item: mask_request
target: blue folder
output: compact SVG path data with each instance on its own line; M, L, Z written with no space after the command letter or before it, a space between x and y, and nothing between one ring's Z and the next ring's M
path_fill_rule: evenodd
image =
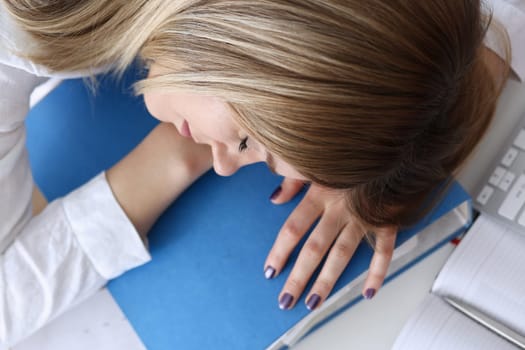
M149 236L152 262L128 272L109 283L109 289L148 349L264 349L309 313L304 305L304 294L293 310L285 311L279 309L277 299L297 255L295 251L283 273L273 280L265 280L263 273L264 261L281 226L300 200L301 195L287 205L275 206L269 200L269 196L283 179L267 170L264 164L245 167L233 176L225 178L209 172L179 197L154 226ZM134 147L157 122L147 113L141 97L134 97L130 86L141 74L130 70L120 82L108 76L100 77L95 96L82 80L65 81L32 110L27 121L29 151L35 179L49 200L64 195L115 163ZM458 184L453 184L448 193L431 215L410 229L399 234L396 245L402 244L433 221L469 198ZM362 243L334 290L338 290L366 270L373 251ZM440 244L462 231L458 229L448 235Z

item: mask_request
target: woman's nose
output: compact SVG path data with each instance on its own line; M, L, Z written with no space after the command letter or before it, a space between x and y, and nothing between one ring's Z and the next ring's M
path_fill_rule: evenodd
M235 173L241 166L239 156L230 154L226 146L220 144L212 145L213 167L215 171L218 175L225 176L229 176Z

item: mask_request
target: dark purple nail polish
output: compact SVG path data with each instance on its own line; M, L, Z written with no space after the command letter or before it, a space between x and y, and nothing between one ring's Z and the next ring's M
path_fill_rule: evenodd
M365 295L364 295L366 299L372 299L374 296L376 292L377 291L373 288L370 288L365 291Z
M311 295L306 304L307 308L310 310L314 310L318 305L321 299L319 295L318 294L315 294Z
M271 266L267 266L264 272L265 278L267 279L271 279L275 276L276 270Z
M280 186L278 187L277 187L271 195L270 198L270 200L274 200L281 192L282 191L282 187Z
M282 295L279 301L279 305L280 309L284 310L289 309L292 304L294 299L292 295L288 293L286 293Z

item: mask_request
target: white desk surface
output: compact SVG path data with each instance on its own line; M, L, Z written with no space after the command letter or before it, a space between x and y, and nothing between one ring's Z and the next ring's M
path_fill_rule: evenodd
M363 350L381 350L390 349L397 335L410 314L428 292L437 273L454 247L450 243L411 268L382 288L372 301L364 301L349 309L293 347L296 350L330 349L335 350L353 348ZM14 350L93 350L141 350L145 349L120 310L111 297L108 291L104 289L88 300L66 313L26 340L11 349ZM525 111L525 85L510 80L501 98L494 122L475 153L459 176L459 180L474 198L473 189L480 180L513 127Z

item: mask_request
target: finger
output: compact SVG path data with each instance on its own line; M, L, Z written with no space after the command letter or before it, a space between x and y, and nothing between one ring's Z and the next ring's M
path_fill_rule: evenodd
M280 230L272 248L265 262L265 277L269 279L278 275L284 266L290 254L315 221L321 215L322 209L311 198L308 194L303 198L299 204L290 215Z
M291 272L279 296L279 305L281 309L289 309L293 307L305 288L312 275L326 254L333 242L336 238L340 229L338 217L331 215L327 215L322 217L303 246Z
M299 193L304 186L304 182L302 181L288 178L284 178L283 182L274 191L270 197L270 200L275 204L282 204L287 202L293 198L298 193Z
M392 257L395 245L396 233L396 228L384 228L386 229L381 229L376 232L376 240L375 251L370 265L368 275L363 290L363 294L366 299L371 299L376 293L382 285L388 270Z
M335 284L349 263L363 237L363 232L360 226L349 222L343 229L337 238L329 253L320 273L310 291L306 299L306 305L308 309L312 310L320 306L328 296L332 290Z

